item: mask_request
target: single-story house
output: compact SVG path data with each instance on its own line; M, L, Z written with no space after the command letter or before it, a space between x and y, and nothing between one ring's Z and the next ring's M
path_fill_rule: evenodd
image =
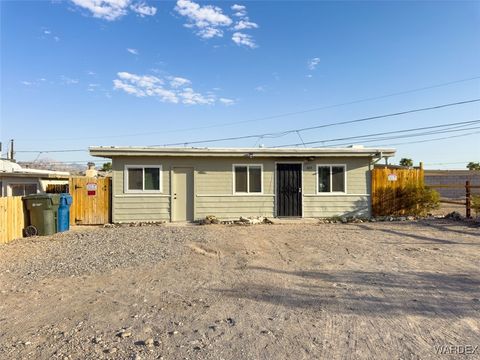
M159 221L192 221L201 219L208 215L214 215L221 219L237 219L241 216L290 217L303 217L307 218L356 215L369 217L371 188L370 174L374 164L381 159L394 156L395 149L366 148L359 146L344 148L180 148L155 147L101 147L89 148L91 155L112 159L113 176L112 193L112 222Z
M67 172L46 170L38 169L24 168L10 159L0 159L0 196L22 196L40 193L45 193L48 185L68 185L68 181L70 174Z

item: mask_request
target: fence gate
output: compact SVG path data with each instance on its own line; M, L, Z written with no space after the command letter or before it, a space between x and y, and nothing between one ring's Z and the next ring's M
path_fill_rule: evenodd
M402 168L393 166L375 167L371 174L372 197L371 201L372 205L372 215L377 216L392 215L402 211L402 199L398 190L408 186L415 186L424 187L424 171L422 165L417 168Z
M73 202L70 211L70 224L89 225L105 224L111 222L111 178L73 177L69 179L69 191L73 198Z

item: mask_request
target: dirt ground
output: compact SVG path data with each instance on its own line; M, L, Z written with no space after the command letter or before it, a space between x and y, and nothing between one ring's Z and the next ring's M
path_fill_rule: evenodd
M480 359L480 228L442 220L416 222L231 226L159 226L116 228L84 228L47 238L21 239L0 247L0 359L456 359ZM473 355L438 355L435 346L479 346Z

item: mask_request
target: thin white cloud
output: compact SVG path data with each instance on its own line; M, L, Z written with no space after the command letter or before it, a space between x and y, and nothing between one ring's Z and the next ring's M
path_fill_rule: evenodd
M312 70L312 71L316 69L316 68L320 62L320 58L316 57L315 57L311 59L310 59L307 64L308 69Z
M137 49L131 48L127 48L126 50L130 53L134 55L138 55L139 53Z
M185 25L186 27L195 29L198 36L207 39L215 37L223 37L223 32L222 27L230 26L233 22L231 18L223 13L222 9L216 6L208 5L202 6L190 0L178 0L176 4L175 9L179 14L186 17L188 21Z
M98 84L94 83L90 83L89 85L88 83L87 91L92 92L99 88L101 86Z
M77 6L89 11L93 17L111 21L117 20L126 15L130 10L143 17L146 16L152 16L156 14L157 9L153 6L149 6L144 2L135 2L131 0L70 0Z
M57 42L60 41L60 37L55 34L54 33L53 31L47 28L42 28L42 38L45 39L52 39Z
M243 19L237 22L233 28L233 29L238 31L239 30L249 29L258 28L258 24L249 21L247 17L246 19Z
M219 98L219 101L223 104L227 106L230 106L235 104L235 101L233 99L223 98Z
M174 88L178 88L186 85L190 85L191 83L191 81L187 79L180 77L170 77L170 85Z
M193 105L197 104L208 105L215 103L215 98L212 94L205 95L199 94L201 93L196 92L191 88L184 88L179 94L184 104Z
M217 101L225 105L231 105L230 99L222 98L218 99L213 93L209 93L203 94L196 91L191 87L191 80L181 77L166 76L165 78L149 75L139 75L126 72L119 72L116 79L113 80L114 89L123 91L131 95L138 97L152 97L157 98L162 102L179 104L180 103L190 105L214 105Z
M250 48L256 48L257 46L254 41L252 36L244 33L239 32L235 32L232 36L232 38L233 42L240 46L246 46Z
M255 91L260 92L265 92L267 91L267 87L263 85L258 85L260 86L255 87Z
M234 15L238 17L243 17L247 15L246 8L246 7L242 5L235 4L230 8L234 11L235 11Z
M157 10L156 8L152 6L148 6L146 3L142 2L141 3L137 3L130 6L130 9L136 13L141 17L149 16L153 16L156 14Z
M42 77L34 80L25 80L21 81L21 84L25 86L32 87L37 87L45 83L46 83L47 79Z
M62 84L67 85L74 85L79 83L79 80L77 79L71 78L61 74L60 79L62 83Z

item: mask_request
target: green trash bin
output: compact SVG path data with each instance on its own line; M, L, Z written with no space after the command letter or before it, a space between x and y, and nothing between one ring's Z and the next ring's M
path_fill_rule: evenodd
M23 197L29 216L30 224L25 229L25 236L44 235L52 235L57 232L57 226L58 208L60 200L60 194L34 194Z

